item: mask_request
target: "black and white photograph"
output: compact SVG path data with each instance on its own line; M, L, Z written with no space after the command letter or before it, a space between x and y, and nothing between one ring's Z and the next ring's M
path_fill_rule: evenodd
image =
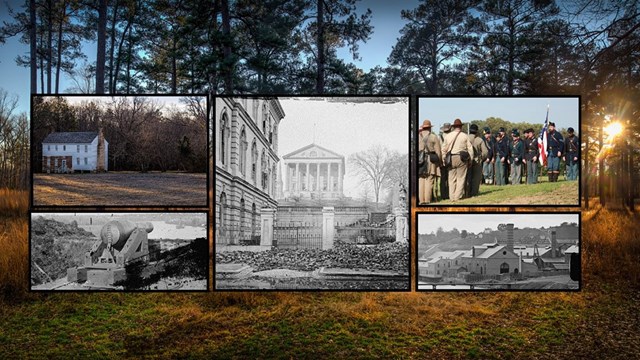
M130 291L208 291L209 251L207 213L200 212L72 213L36 213L31 214L30 227L30 266L31 290L42 291L71 290Z
M408 219L409 137L409 102L407 97L216 97L214 101L215 161L215 229L215 288L229 290L257 289L274 290L409 290L409 223Z
M418 120L415 124L417 130L418 170L418 206L546 206L553 205L578 206L580 195L581 144L580 137L580 96L532 97L504 97L426 97L418 99Z
M581 285L580 240L580 213L449 213L445 214L421 213L417 214L418 251L416 255L418 268L417 289L430 291L447 290L481 290L578 291Z
M88 96L65 95L61 96L34 96L32 104L32 169L33 173L32 200L34 206L43 207L78 206L87 207L106 206L129 207L208 207L208 193L207 189L208 157L207 100L206 95L168 96L155 95L149 96Z

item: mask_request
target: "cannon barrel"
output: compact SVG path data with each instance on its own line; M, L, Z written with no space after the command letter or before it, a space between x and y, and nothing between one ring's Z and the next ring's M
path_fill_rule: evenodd
M139 228L149 233L153 231L153 226L150 222L142 223L136 223L125 220L113 220L105 224L101 230L100 237L103 243L107 244L110 242L112 246L119 250L123 247L129 237L135 229Z

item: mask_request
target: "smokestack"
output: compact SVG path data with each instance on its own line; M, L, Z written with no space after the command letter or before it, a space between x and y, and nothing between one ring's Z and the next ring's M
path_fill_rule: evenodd
M551 232L551 256L552 258L556 258L557 244L556 232L557 231L553 230Z
M514 228L514 224L512 223L510 223L506 225L507 229L507 249L512 252L514 251L514 234L513 232Z
M476 254L476 250L475 246L472 246L472 258L475 258Z
M104 172L105 170L105 164L104 159L105 149L104 138L103 129L101 126L99 129L98 136L97 155L96 172Z

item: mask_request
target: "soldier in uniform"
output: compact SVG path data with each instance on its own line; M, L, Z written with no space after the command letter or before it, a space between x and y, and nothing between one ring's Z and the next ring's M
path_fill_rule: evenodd
M562 136L559 132L555 130L555 123L550 121L548 125L547 140L547 167L549 179L549 182L557 182L559 176L560 162L564 148L564 140Z
M495 140L491 133L490 127L485 127L483 130L484 136L483 138L484 142L484 146L487 150L487 156L483 163L483 178L485 184L493 184L495 158Z
M419 174L419 201L420 205L432 203L434 186L437 178L440 174L440 160L441 148L440 139L434 134L431 131L432 126L430 120L424 120L419 137L419 152L423 152L424 160L426 164L423 168L423 172Z
M527 184L537 184L538 168L538 158L539 154L537 137L535 136L532 128L530 128L525 131L526 135L524 145L525 143L525 154L527 177Z
M567 179L572 181L577 180L578 176L578 172L579 154L580 145L578 137L574 135L574 130L571 126L568 129L568 135L565 140L563 161L564 159L567 171L566 172Z
M496 185L507 185L507 169L508 165L507 161L509 157L509 143L505 133L505 129L501 127L498 134L496 138L495 147L495 169Z
M472 158L472 162L468 172L467 171L466 197L478 196L479 192L479 188L483 177L483 164L485 159L488 155L488 150L485 145L483 138L477 135L478 131L478 126L475 124L471 124L469 128L469 141L471 142L473 149Z
M512 169L510 178L511 184L520 184L522 176L522 166L524 162L525 149L523 141L520 139L520 135L518 129L513 129L512 134L513 140L510 147L510 152L509 163Z
M449 199L448 175L448 168L441 162L441 168L440 188L441 198L444 200ZM444 137L451 132L451 123L444 123L440 129L441 132L440 137L441 145L444 141Z
M449 196L452 201L460 200L464 195L466 180L466 175L472 160L473 148L469 139L468 135L462 132L462 121L459 119L455 119L452 125L453 130L445 136L444 143L442 147L442 158L444 158L449 151L451 154L451 164L449 168L448 178L449 192Z

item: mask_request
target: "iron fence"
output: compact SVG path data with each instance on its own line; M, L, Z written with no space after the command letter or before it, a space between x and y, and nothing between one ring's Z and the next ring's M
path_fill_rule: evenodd
M312 223L276 223L274 226L274 236L273 245L278 248L301 249L299 248L316 249L322 249L322 228L320 224Z

